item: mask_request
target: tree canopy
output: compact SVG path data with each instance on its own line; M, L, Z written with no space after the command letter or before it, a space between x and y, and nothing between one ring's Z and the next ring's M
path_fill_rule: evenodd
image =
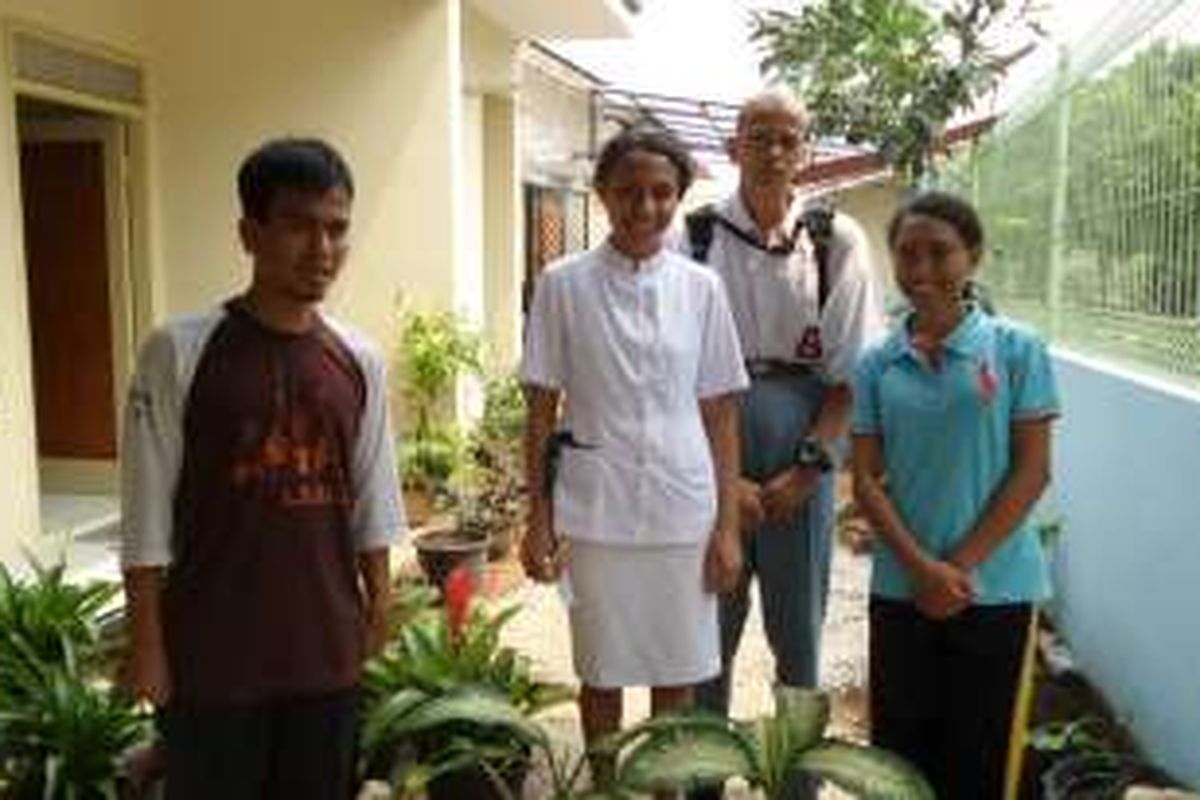
M1029 42L1039 33L1035 0L953 0L940 9L916 0L818 0L794 12L773 9L754 12L752 39L763 51L762 71L792 86L808 105L816 134L843 137L850 143L871 143L907 180L916 181L932 168L934 155L946 123L957 114L970 109L981 95L992 89L1022 47L1002 52L993 42L1004 32L1011 48L1014 29Z

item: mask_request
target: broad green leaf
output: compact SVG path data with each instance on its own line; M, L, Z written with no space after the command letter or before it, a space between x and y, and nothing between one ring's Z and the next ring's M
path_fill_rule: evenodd
M905 760L887 751L843 742L826 742L803 753L798 760L797 767L804 772L826 779L862 800L936 800L933 790L921 774Z
M609 735L598 742L594 748L599 752L615 753L640 740L659 735L673 735L683 732L709 730L727 731L734 727L734 723L724 717L702 710L697 709L678 713L670 713L653 716L633 726Z
M633 791L685 790L721 782L730 777L750 775L754 765L746 744L736 732L728 728L695 727L677 731L661 730L635 744L619 765L618 784Z
M806 750L819 742L822 738L830 717L830 701L825 693L817 690L779 685L775 689L775 699L776 717L786 725L789 735L789 746L798 751Z
M444 696L431 698L397 722L394 729L398 735L409 735L453 724L458 725L500 729L517 739L529 745L545 744L545 733L506 699L491 691L469 688Z
M420 705L428 700L428 695L416 689L403 689L371 708L363 722L362 746L365 753L374 754L382 747L400 738L397 729L401 721L410 714Z

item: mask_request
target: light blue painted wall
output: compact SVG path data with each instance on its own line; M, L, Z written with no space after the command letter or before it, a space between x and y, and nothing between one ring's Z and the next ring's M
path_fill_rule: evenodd
M1173 774L1194 786L1200 786L1200 394L1175 388L1066 353L1054 353L1064 412L1056 433L1054 495L1066 526L1055 557L1058 615L1080 664L1132 727L1150 754Z

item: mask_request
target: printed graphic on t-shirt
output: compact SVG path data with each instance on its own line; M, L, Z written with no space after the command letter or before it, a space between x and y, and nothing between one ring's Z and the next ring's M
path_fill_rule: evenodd
M809 325L803 332L795 348L795 356L798 360L807 361L820 361L823 356L823 345L819 326Z
M336 456L336 444L334 438L321 429L320 424L302 409L291 409L285 421L274 426L255 449L237 459L234 464L232 477L234 485L241 491L257 491L268 502L283 507L346 505L349 501L349 489L340 460ZM247 422L247 428L253 428L254 422Z

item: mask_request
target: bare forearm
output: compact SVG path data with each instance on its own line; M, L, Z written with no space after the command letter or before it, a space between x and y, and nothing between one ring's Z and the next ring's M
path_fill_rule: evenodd
M861 510L910 575L917 576L931 559L923 550L917 538L906 524L884 486L884 461L882 440L878 436L866 435L856 435L853 439L853 478L855 498Z
M554 431L557 420L560 393L555 390L531 386L525 388L527 413L523 443L525 479L529 498L529 511L531 527L538 528L533 522L546 519L549 512L550 498L545 494L546 474L545 454L547 443Z
M1050 480L1051 418L1013 422L1012 428L1012 467L973 528L965 537L952 554L950 560L968 571L983 561L1010 536L1041 495Z
M819 440L824 446L829 447L845 437L849 430L852 411L851 387L847 384L841 383L828 386L814 422L808 434Z
M165 567L131 567L124 572L130 646L127 665L129 685L135 696L159 708L168 703L171 695L171 679L166 652L162 608L162 596L166 578Z
M979 521L968 535L955 549L949 560L963 569L970 570L987 559L1012 533L1029 512L1048 485L1049 479L1047 472L1032 466L1024 469L1014 470L1001 485Z
M162 652L163 648L162 595L165 579L165 569L161 567L133 567L126 570L123 575L127 607L127 623L131 645L135 653L144 653L148 651Z
M738 483L740 472L740 445L739 438L737 396L732 393L700 400L701 413L713 460L718 499L718 530L738 532Z
M891 499L887 494L880 480L875 476L865 478L855 474L855 498L861 511L893 552L908 573L916 576L931 557L923 550L917 539L907 527Z
M382 547L360 552L358 556L358 567L363 594L367 608L381 613L386 612L391 600L390 562L388 548Z

